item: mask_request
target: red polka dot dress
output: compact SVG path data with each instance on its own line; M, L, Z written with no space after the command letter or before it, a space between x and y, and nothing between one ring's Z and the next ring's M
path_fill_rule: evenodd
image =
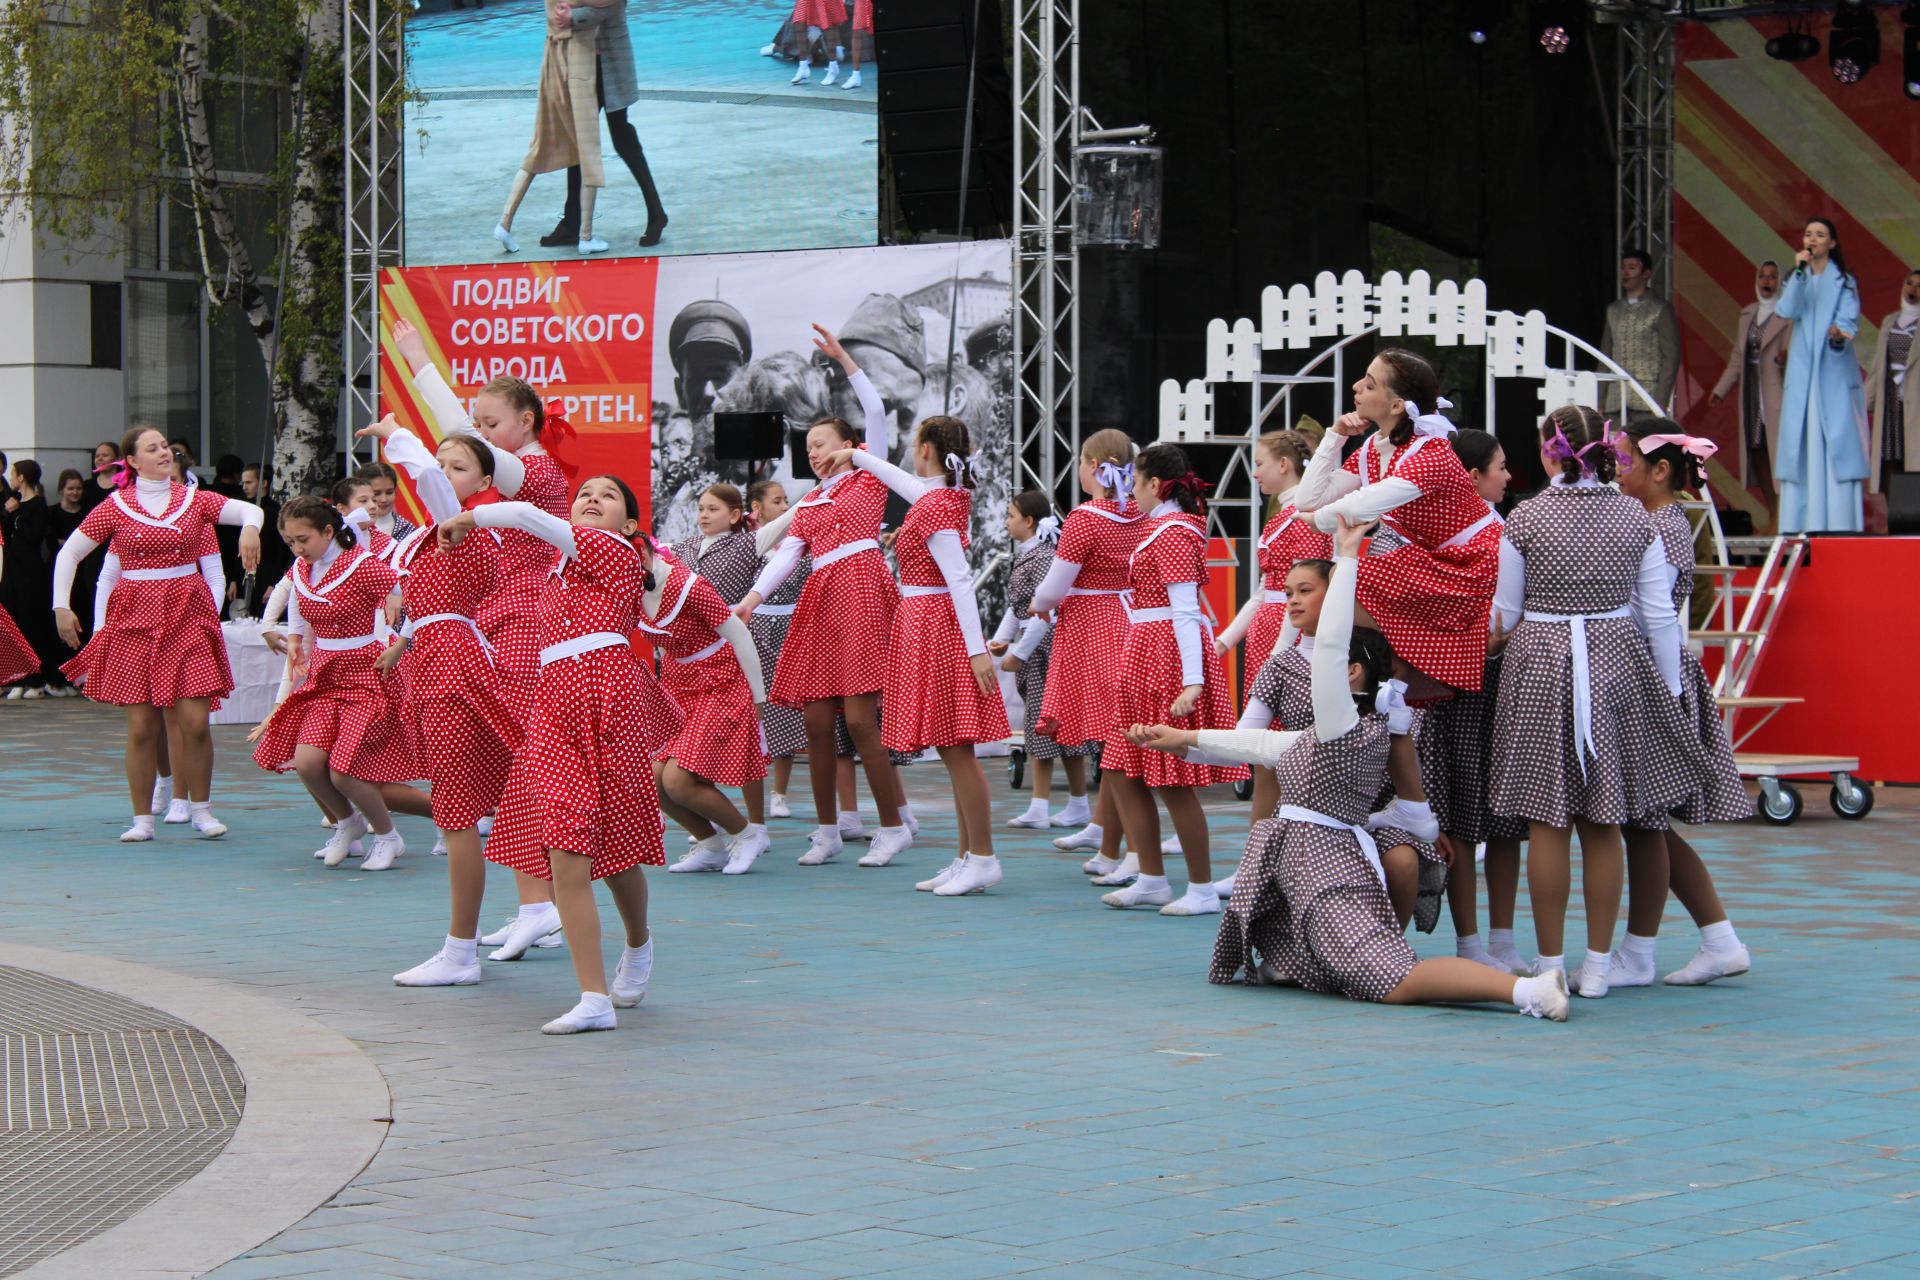
M40 668L39 657L4 607L0 607L0 686L16 682L36 673ZM0 531L0 548L5 546L4 532Z
M499 544L485 534L472 535L451 549L438 544L436 523L416 530L399 543L395 559L408 616L406 708L417 724L436 827L450 831L466 831L497 808L523 725L508 704L506 687L475 617L497 581Z
M900 596L877 541L889 491L879 479L865 472L849 471L832 477L796 504L793 521L756 587L766 598L802 553L811 556L812 571L798 599L781 650L770 695L771 701L794 708L822 699L880 692L885 682L887 651L880 638L888 636Z
M932 487L913 501L893 546L900 572L901 601L894 615L886 655L882 739L889 750L902 751L1001 740L1011 733L998 685L983 694L974 676L968 651L985 653L970 574L965 568L972 495L964 488ZM961 624L960 609L971 609L971 636ZM936 560L936 547L943 542L949 569ZM961 582L953 582L950 573L965 573ZM968 592L967 600L956 600L955 591Z
M682 564L675 564L661 586L659 615L648 616L643 598L636 622L641 632L654 639L662 651L660 683L686 715L680 730L654 753L657 759L673 759L685 770L718 785L740 786L766 777L767 759L752 689L731 646L718 632L733 614L714 586Z
M1121 595L1128 587L1130 557L1148 531L1144 513L1135 503L1122 506L1104 499L1088 501L1070 513L1063 525L1055 551L1055 566L1075 566L1071 584L1057 606L1041 719L1055 724L1053 739L1063 746L1102 741L1114 725L1120 667L1114 658L1124 650L1129 634L1128 614ZM1035 599L1035 608L1049 608L1046 582Z
M1168 504L1158 509L1130 562L1130 626L1119 666L1118 708L1103 744L1101 768L1120 772L1151 787L1199 787L1248 779L1247 768L1194 764L1170 753L1137 747L1125 739L1124 728L1134 724L1163 724L1192 729L1230 729L1236 724L1232 701L1209 629L1200 621L1176 624L1175 595L1190 596L1197 615L1197 590L1207 582L1205 530L1199 520ZM1175 717L1170 708L1188 683L1204 684L1197 707L1186 716ZM1188 671L1176 625L1196 627L1199 639L1189 638L1196 669Z
M1286 502L1266 524L1258 542L1259 563L1262 575L1262 601L1248 628L1244 660L1248 670L1257 671L1271 656L1286 619L1285 579L1293 564L1302 559L1332 559L1331 539L1306 521L1295 519L1296 509L1292 502Z
M824 29L840 26L848 21L848 15L844 0L796 0L791 21L798 25L816 27Z
M333 553L319 565L301 558L295 563L289 621L292 633L311 630L305 641L311 656L306 680L275 709L253 756L257 764L276 773L291 770L298 745L325 749L331 770L368 782L409 782L425 776L420 747L406 704L405 681L380 675L373 664L386 648L376 617L398 580L392 569L367 550L357 547Z
M1479 495L1451 447L1439 436L1416 436L1382 465L1384 438L1377 435L1344 463L1344 470L1360 475L1363 488L1391 475L1417 485L1421 496L1384 514L1381 523L1406 541L1385 555L1363 557L1359 565L1357 601L1375 619L1397 655L1438 682L1477 691L1484 678L1488 618L1497 578L1501 522Z
M520 529L504 528L490 531L499 548L496 589L482 603L476 620L494 651L495 664L505 685L509 705L523 724L530 711L539 669L539 614L543 585L557 558L554 548ZM519 456L526 475L514 498L560 519L566 520L571 512L565 480L556 460L542 452Z
M574 553L561 558L541 590L538 678L524 745L514 762L485 855L488 860L546 879L552 879L548 850L559 849L591 858L591 878L600 879L638 866L664 864L662 823L651 766L646 687L654 679L636 660L627 635L636 615L641 579L639 555L627 540L597 528L571 526ZM524 504L500 502L475 512L483 527Z
M77 535L108 546L122 564L122 577L109 598L104 623L90 643L61 670L93 700L113 704L170 707L182 699L218 698L232 691L233 683L217 612L198 562L203 544L213 545L212 528L227 500L217 494L172 483L163 512L150 515L131 489L120 489L94 508L78 528Z

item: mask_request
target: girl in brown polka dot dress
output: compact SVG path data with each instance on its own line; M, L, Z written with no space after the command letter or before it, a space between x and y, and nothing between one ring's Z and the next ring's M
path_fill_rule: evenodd
M1211 878L1208 828L1196 789L1246 779L1246 769L1191 763L1140 747L1125 735L1126 725L1173 724L1192 729L1225 729L1234 723L1231 697L1198 595L1207 580L1204 485L1179 447L1161 443L1143 450L1136 461L1134 499L1148 514L1149 528L1130 558L1127 603L1130 625L1120 662L1116 720L1103 742L1101 766L1141 868L1135 882L1105 895L1102 901L1115 908L1158 907L1165 916L1216 914L1221 906ZM1188 887L1176 900L1165 876L1156 801L1166 807L1187 863Z
M1518 1012L1562 1022L1569 1006L1563 971L1515 979L1461 958L1416 959L1393 912L1374 838L1367 828L1368 804L1395 771L1405 791L1416 794L1420 783L1411 752L1393 753L1388 738L1408 727L1374 708L1394 657L1379 631L1354 628L1356 558L1364 531L1341 520L1335 542L1337 559L1320 618L1312 662L1313 727L1302 731L1214 730L1135 724L1127 735L1142 748L1173 752L1198 763L1256 762L1275 768L1286 803L1249 835L1235 894L1220 924L1209 979L1228 984L1246 973L1250 983L1299 985L1309 990L1390 1003L1457 1002L1510 1003ZM1408 804L1402 816L1432 822L1424 804Z
M539 674L524 747L513 763L486 858L553 883L555 902L571 947L581 995L575 1008L541 1028L548 1035L614 1029L616 1007L635 1007L645 996L653 959L643 866L664 864L662 826L650 759L653 746L670 740L679 727L677 708L660 694L651 674L637 659L628 639L646 577L632 539L638 532L639 503L625 483L613 476L583 480L572 505L570 523L523 502L492 503L440 523L439 538L454 547L477 530L513 529L537 539L560 553L543 587L538 650ZM625 925L626 946L609 986L599 943L600 923L592 885L604 879Z
M889 490L876 476L828 460L860 438L854 427L837 417L817 420L806 433L809 464L822 482L793 508L786 533L736 612L744 621L788 579L803 557L811 556L812 572L799 595L769 691L773 702L802 709L807 731L810 773L818 825L800 865L820 865L838 856L842 846L835 773L827 764L835 759L834 725L842 712L867 773L881 824L862 865L884 866L913 842L899 809L904 796L882 740L878 713L888 651L877 639L888 634L900 596L878 542ZM816 324L816 347L840 364L866 415L866 445L883 458L890 452L890 419L877 389L829 331Z
M1535 971L1562 966L1572 830L1581 837L1588 947L1577 993L1594 999L1605 996L1624 869L1620 824L1653 812L1670 810L1705 785L1696 739L1681 714L1681 635L1669 585L1667 560L1644 507L1612 488L1622 445L1596 411L1568 405L1549 414L1542 427L1542 461L1553 483L1513 511L1506 525L1496 603L1500 628L1510 633L1502 657L1494 723L1489 799L1492 812L1529 820L1528 882L1540 952Z
M768 702L761 713L772 773L768 817L785 818L792 816L787 800L794 756L806 750L806 729L800 710ZM792 575L756 609L749 623L760 657L763 673L774 672L796 602L811 571L810 561L803 556ZM784 488L776 480L761 480L749 487L748 499L754 520L756 555L763 557L783 538L791 509Z
M1133 500L1133 441L1125 432L1110 428L1095 433L1082 443L1078 480L1089 498L1069 514L1062 527L1053 562L1029 604L1032 615L1054 625L1049 668L1036 731L1069 748L1100 743L1116 721L1119 667L1113 658L1123 650L1128 638L1127 610L1122 597L1127 588L1129 559L1147 530L1143 511ZM1134 854L1121 859L1122 827L1111 791L1102 787L1095 805L1092 824L1053 843L1064 850L1096 850L1083 869L1099 883L1124 884L1139 872Z
M1665 978L1670 985L1699 985L1749 970L1751 957L1738 938L1702 859L1673 823L1739 822L1752 816L1753 805L1735 765L1732 746L1708 677L1691 648L1682 652L1684 717L1698 737L1698 752L1708 771L1706 786L1669 813L1657 813L1630 822L1626 828L1629 903L1627 932L1612 960L1610 981L1613 986L1651 985L1654 977L1654 947L1669 887L1701 930L1701 948L1688 965ZM1635 454L1633 465L1620 475L1620 490L1648 507L1667 562L1675 611L1685 627L1694 580L1695 548L1693 524L1677 500L1683 489L1705 490L1704 461L1717 450L1711 441L1687 435L1677 423L1661 418L1642 418L1629 427Z

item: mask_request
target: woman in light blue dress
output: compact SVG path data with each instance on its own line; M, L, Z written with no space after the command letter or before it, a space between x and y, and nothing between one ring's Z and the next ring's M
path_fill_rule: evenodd
M1865 402L1861 369L1852 347L1861 314L1857 282L1848 270L1832 221L1817 217L1806 224L1798 266L1783 287L1775 313L1795 322L1789 350L1779 432L1780 532L1863 530L1863 486L1869 472L1865 448Z

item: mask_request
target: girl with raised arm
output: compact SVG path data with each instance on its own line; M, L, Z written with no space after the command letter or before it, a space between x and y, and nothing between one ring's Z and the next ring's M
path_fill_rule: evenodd
M485 857L553 883L558 911L569 939L581 995L575 1007L541 1028L548 1035L614 1029L616 1007L636 1007L645 996L653 960L643 865L663 865L662 827L650 760L653 743L668 741L679 725L658 722L662 706L651 676L636 659L629 640L645 575L633 538L638 534L639 502L616 476L596 476L581 483L568 523L524 502L494 502L440 523L439 539L455 548L477 530L514 529L557 549L560 557L542 592L538 683L524 748L516 755ZM605 879L625 926L626 946L609 986L600 945L600 924L592 884Z
M62 669L91 699L124 707L127 727L126 774L134 821L120 839L129 842L152 840L156 745L164 734L164 710L172 708L181 730L181 748L173 764L189 799L191 821L197 835L214 839L227 831L209 810L213 751L208 719L213 701L231 691L233 683L218 618L218 594L210 595L199 560L213 524L240 525L239 558L249 573L258 567L263 511L257 505L186 486L173 479L174 461L165 436L153 427L135 427L123 440L120 488L94 508L62 546L54 565L52 600L59 637L71 648L80 649L79 625L70 601L80 562L97 547L108 544L123 568L103 623L83 650Z
M668 869L674 872L722 871L735 875L747 872L769 843L764 823L742 815L718 786L759 787L768 767L759 715L767 695L759 656L747 624L735 616L714 585L683 562L673 563L654 556L651 541L642 539L640 547L647 578L635 624L640 632L656 641L663 654L661 686L685 712L686 720L674 737L654 753L662 808L696 840L689 852Z
M1527 879L1539 945L1535 973L1562 966L1571 834L1580 833L1587 939L1577 992L1592 999L1606 996L1624 871L1621 823L1674 808L1705 785L1698 740L1686 727L1681 708L1682 640L1670 589L1666 556L1643 505L1612 488L1625 442L1594 409L1569 406L1554 410L1541 424L1542 462L1553 484L1512 511L1506 524L1496 602L1500 628L1511 633L1503 651L1493 730L1489 795L1492 812L1529 820Z
M1157 444L1142 451L1135 463L1134 499L1147 514L1149 527L1130 558L1127 601L1130 624L1119 666L1117 714L1103 744L1101 766L1140 866L1140 876L1131 884L1104 895L1102 901L1115 908L1158 907L1164 916L1216 914L1221 906L1212 881L1208 828L1196 789L1247 778L1246 769L1189 763L1141 747L1125 735L1128 725L1178 723L1187 728L1225 729L1234 723L1231 698L1198 594L1207 579L1203 483L1178 445ZM1176 900L1165 876L1156 801L1165 805L1186 860L1189 886Z
M497 808L523 727L507 704L505 688L475 617L497 580L499 546L491 537L469 538L455 548L439 545L437 524L491 499L493 455L472 436L449 436L434 454L390 417L359 434L383 439L385 455L407 471L431 521L401 539L393 560L399 579L398 600L389 599L390 615L403 603L408 621L378 664L389 671L404 658L408 670L407 711L416 720L431 791L432 817L447 844L451 920L441 950L424 962L394 977L400 986L468 985L479 981L478 924L484 890L485 864L477 823Z
M1628 875L1628 926L1620 948L1613 953L1609 981L1612 986L1651 986L1655 974L1654 948L1669 887L1688 912L1702 935L1698 952L1683 968L1665 976L1668 985L1701 985L1749 971L1750 955L1736 934L1703 860L1675 825L1741 821L1753 815L1753 804L1737 769L1729 736L1709 679L1692 648L1682 646L1682 715L1697 739L1696 753L1706 769L1705 786L1675 809L1631 820L1625 828ZM1718 451L1711 441L1689 435L1671 419L1641 418L1629 428L1635 458L1619 479L1620 492L1640 501L1649 511L1667 563L1674 609L1684 633L1695 573L1694 529L1677 497L1685 489L1706 490L1705 460Z
M1191 729L1135 724L1127 736L1140 746L1213 763L1248 761L1275 768L1286 803L1250 834L1235 893L1220 924L1209 981L1287 984L1355 999L1390 1003L1469 1002L1507 1003L1523 1014L1564 1022L1569 1005L1563 972L1517 979L1460 958L1418 959L1404 938L1391 904L1375 842L1367 827L1369 805L1393 771L1407 771L1397 781L1413 788L1418 779L1411 752L1393 753L1389 738L1407 727L1376 710L1377 694L1390 672L1393 654L1379 631L1354 627L1358 554L1365 529L1338 519L1335 565L1320 615L1312 660L1313 728L1301 731Z
M1119 668L1115 658L1126 646L1129 627L1126 603L1129 559L1148 529L1144 511L1133 500L1135 443L1124 431L1110 428L1095 432L1082 443L1078 479L1088 497L1063 522L1052 565L1031 598L1031 615L1053 625L1053 645L1036 732L1064 747L1088 749L1103 741L1117 720ZM1053 842L1061 850L1094 850L1082 869L1099 884L1125 884L1138 874L1138 861L1130 851L1122 857L1122 824L1111 792L1102 787L1088 826Z
M399 580L389 565L359 543L347 519L327 500L305 495L291 500L280 509L281 532L295 556L288 628L289 662L308 671L304 683L282 700L259 730L254 759L261 767L276 772L294 771L336 827L322 859L330 869L346 861L352 841L374 834L361 870L387 870L406 847L391 818L391 810L429 816L428 796L403 784L425 776L420 745L405 703L404 681L388 677L376 664L387 648L378 617Z
M888 490L876 476L831 459L852 445L885 458L891 449L890 418L877 390L829 330L815 324L816 347L841 364L867 418L864 445L852 426L839 418L820 418L806 432L808 461L821 483L794 506L785 532L756 583L735 611L749 622L760 605L780 588L804 557L811 557L812 571L797 600L769 696L778 704L800 708L805 720L817 825L800 865L821 865L838 856L842 847L835 768L835 718L842 714L865 768L881 824L860 866L884 866L913 843L900 811L903 799L898 775L886 753L879 725L879 706L888 655L876 638L888 634L900 596L878 543Z
M974 746L1006 738L1010 731L980 623L975 585L967 557L974 473L977 463L965 424L955 417L933 416L918 424L913 451L914 475L872 453L842 449L830 459L832 465L850 465L877 478L911 504L893 545L901 573L901 602L895 611L886 648L883 743L892 751L936 750L948 771L954 793L960 853L946 869L915 887L943 896L966 896L996 886L1004 876L994 850L989 792ZM875 851L861 863L877 866L878 836Z
M1400 658L1434 681L1459 688L1479 689L1484 676L1488 614L1498 570L1499 523L1444 440L1454 427L1435 410L1442 406L1437 377L1428 361L1410 352L1392 348L1379 353L1353 387L1355 410L1339 418L1317 448L1299 487L1296 503L1322 532L1332 533L1339 517L1368 525L1378 520L1405 541L1390 552L1361 560L1356 584L1360 624L1379 626ZM1371 433L1365 446L1342 464L1340 457L1345 438Z

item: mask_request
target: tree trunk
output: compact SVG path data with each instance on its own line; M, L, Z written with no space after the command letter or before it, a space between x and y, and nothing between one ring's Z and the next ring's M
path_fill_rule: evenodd
M273 370L276 402L280 415L273 456L273 491L279 497L328 491L339 470L338 424L343 358L340 345L344 304L344 154L345 106L341 59L343 0L307 0L303 14L305 61L291 76L295 122L293 179L281 249L286 256L280 344Z

